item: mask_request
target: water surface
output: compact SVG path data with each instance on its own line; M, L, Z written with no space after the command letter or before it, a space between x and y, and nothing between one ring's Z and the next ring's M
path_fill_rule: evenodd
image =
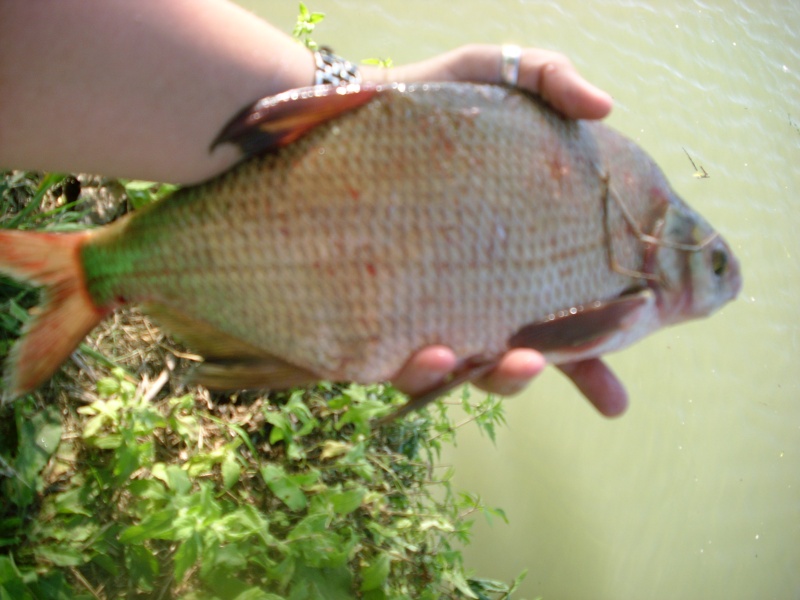
M633 404L625 417L611 421L600 418L556 371L548 372L522 395L506 402L509 427L499 432L496 447L473 430L463 432L459 446L444 460L456 466L458 487L480 493L489 504L505 508L511 524L479 525L466 557L479 574L509 579L528 568L522 597L614 599L705 599L800 598L800 267L800 41L800 3L793 1L724 0L685 2L614 0L601 2L504 0L467 2L313 0L306 4L328 14L315 37L351 59L390 56L397 64L427 57L466 42L513 42L562 50L593 81L614 95L616 103L610 123L639 142L661 166L678 192L724 234L741 260L745 284L741 298L713 318L665 331L609 359L628 386ZM252 8L288 32L294 23L296 2L249 2ZM711 175L698 180L683 148Z

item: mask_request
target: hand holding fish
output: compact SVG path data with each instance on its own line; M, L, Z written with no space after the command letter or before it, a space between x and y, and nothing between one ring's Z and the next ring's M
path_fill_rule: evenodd
M610 96L583 78L574 67L567 57L560 53L538 48L521 48L519 52L515 85L540 96L565 117L576 119L600 119L608 115L612 107L612 100ZM470 44L421 62L389 69L366 67L361 68L364 80L378 82L405 81L469 81L487 83L510 83L502 79L501 46L486 44Z
M563 54L542 49L524 48L519 58L518 86L539 95L565 116L576 119L599 119L605 117L613 107L610 96L584 79ZM365 79L376 81L409 81L438 80L500 82L500 48L492 45L468 45L426 61L392 69L362 69ZM560 367L599 412L606 416L616 416L625 411L628 401L623 385L600 359L590 359L581 362L564 364ZM529 349L515 349L508 352L493 371L473 381L476 386L492 393L511 395L523 390L532 379L545 368L545 359L540 353ZM456 356L448 347L434 346L420 351L413 356L394 380L395 385L409 394L415 394L435 385L458 367Z

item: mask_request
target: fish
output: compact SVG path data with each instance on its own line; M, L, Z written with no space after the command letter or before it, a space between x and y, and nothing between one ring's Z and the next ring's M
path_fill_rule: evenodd
M457 385L492 369L510 348L534 348L556 365L618 351L662 327L709 315L736 297L741 287L740 266L730 247L711 225L674 193L661 169L637 144L601 122L565 119L532 93L495 84L440 83L304 87L260 100L242 110L223 129L212 145L234 144L245 158L229 171L202 184L188 187L104 227L71 233L0 230L0 272L43 288L41 303L10 352L4 368L5 399L16 398L46 382L98 323L123 305L134 304L204 357L192 379L212 389L288 388L324 380L368 383L390 380L416 350L439 343L453 349L461 364L453 375L411 398L408 407L419 407Z

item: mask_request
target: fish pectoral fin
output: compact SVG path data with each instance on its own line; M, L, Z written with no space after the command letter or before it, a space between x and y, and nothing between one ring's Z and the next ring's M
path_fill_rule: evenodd
M447 377L426 390L416 394L410 395L407 403L388 415L378 420L377 425L383 425L402 417L411 412L424 408L426 405L457 387L461 385L486 374L496 367L499 362L497 357L475 356L467 359Z
M265 356L259 359L251 358L238 361L234 360L221 361L213 360L205 361L190 376L190 381L200 384L210 389L219 391L249 389L284 389L297 386L308 386L321 379L313 373L273 357Z
M263 98L246 107L225 125L209 148L213 151L220 144L231 143L239 147L246 157L287 145L318 125L368 102L379 89L373 83L345 86L322 85L290 90L276 95Z
M608 336L631 325L639 310L653 302L653 292L649 288L635 292L627 293L615 299L590 305L561 311L548 320L533 323L523 327L510 338L508 344L509 348L530 348L544 353L568 349L576 349L592 346L599 343Z

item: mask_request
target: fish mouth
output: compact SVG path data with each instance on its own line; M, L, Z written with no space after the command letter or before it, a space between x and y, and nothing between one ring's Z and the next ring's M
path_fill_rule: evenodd
M684 276L686 280L677 289L670 293L670 303L674 302L674 308L670 311L672 323L709 316L737 297L742 290L743 280L739 262L724 239L717 237L709 251L711 264L706 266L699 275L690 268ZM666 290L660 290L663 295Z
M741 292L743 285L743 279L739 261L732 252L726 245L728 256L729 265L730 265L727 276L728 280L727 282L730 290L730 295L729 300L735 299Z

